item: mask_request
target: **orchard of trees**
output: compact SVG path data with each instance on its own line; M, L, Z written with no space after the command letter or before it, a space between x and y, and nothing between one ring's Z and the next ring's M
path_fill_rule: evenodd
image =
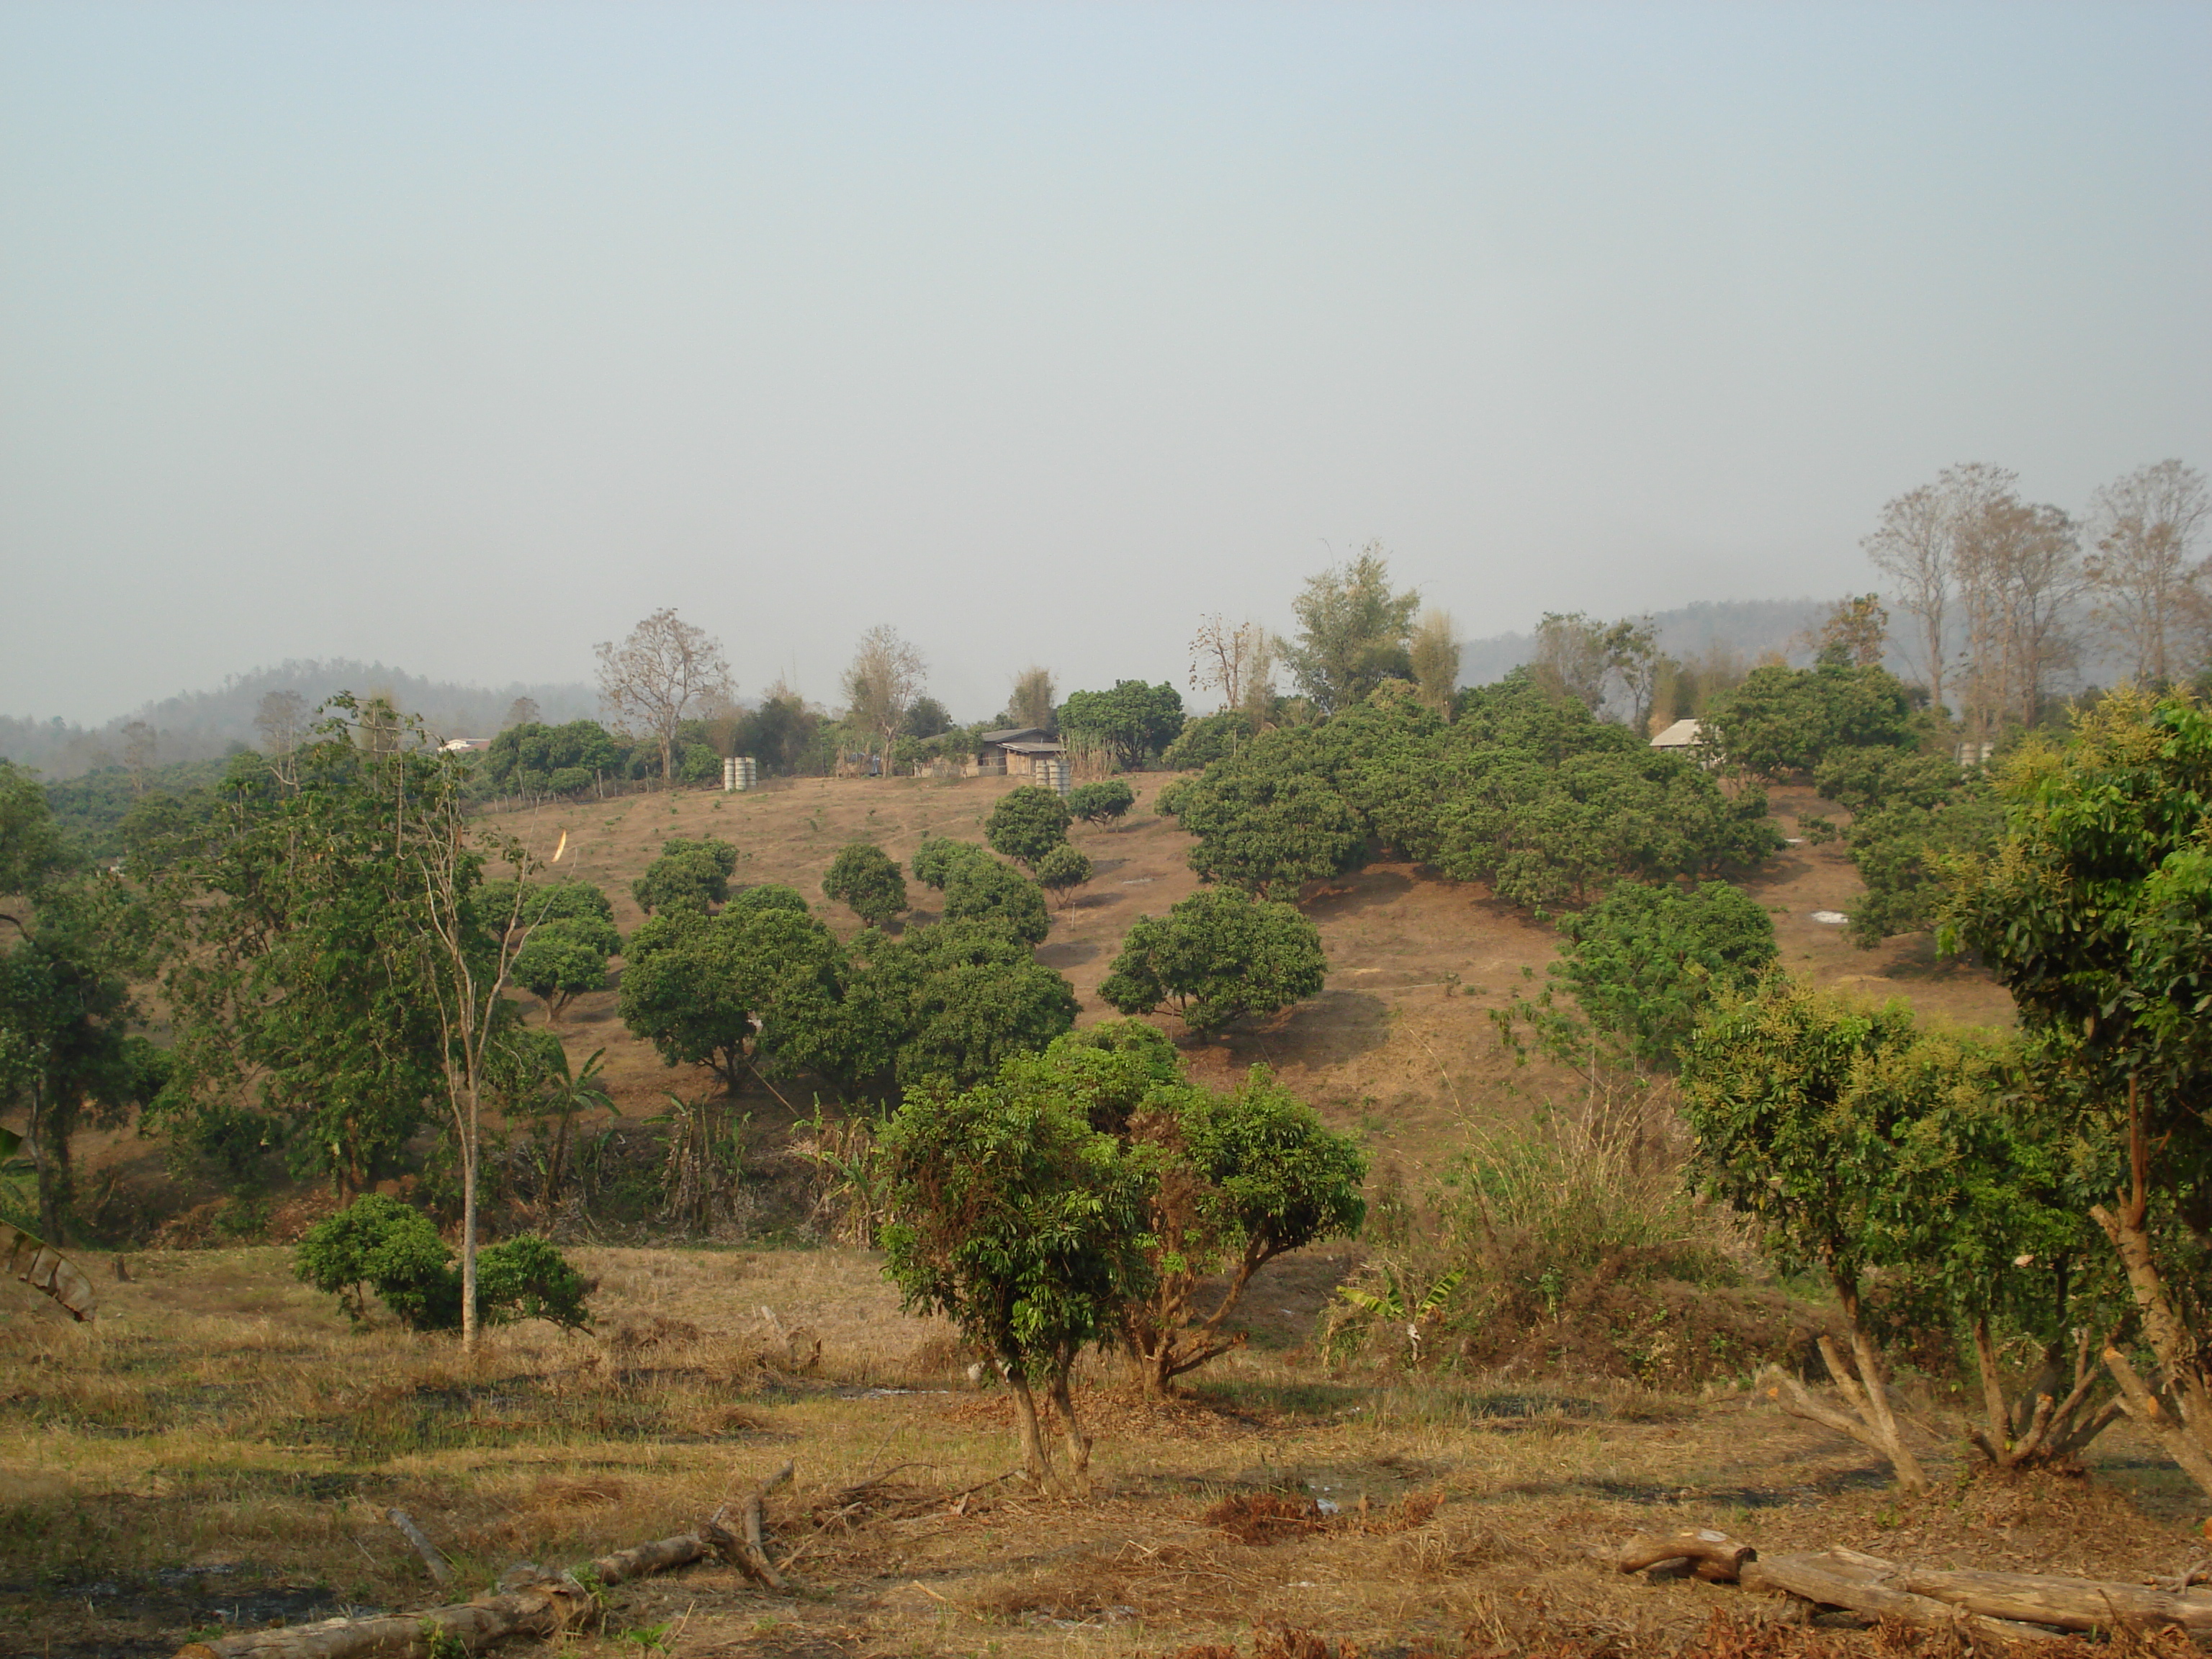
M1557 926L1559 962L1492 1018L1511 1048L1568 1066L1590 1103L1656 1103L1688 1147L1687 1182L1625 1183L1600 1223L1540 1194L1622 1162L1598 1114L1581 1141L1474 1146L1419 1249L1394 1208L1368 1277L1341 1297L1337 1339L1404 1340L1415 1364L1548 1310L1623 1261L1680 1261L1692 1197L1740 1216L1774 1264L1824 1282L1838 1312L1822 1354L1842 1403L1780 1378L1792 1407L1875 1449L1909 1488L1927 1478L1887 1402L1893 1357L1907 1343L1951 1342L1979 1376L1979 1455L2007 1469L2071 1456L2125 1414L2212 1492L2211 1116L2204 1109L2212 921L2212 716L2180 681L2205 661L2203 480L2168 462L2102 490L2084 522L2019 500L2009 474L1962 467L1887 506L1868 550L1892 580L1917 683L1886 668L1891 613L1877 593L1847 598L1807 642L1810 666L1668 656L1648 621L1546 616L1527 667L1463 690L1451 619L1395 587L1379 546L1312 578L1293 601L1294 637L1209 617L1192 643L1188 690L1218 706L1193 718L1176 687L1132 679L1063 695L1043 668L1018 676L1000 721L1056 732L1090 770L1178 769L1154 804L1189 835L1198 892L1127 927L1099 994L1123 1018L1079 1030L1074 988L1036 954L1137 804L1124 777L999 793L975 841L928 838L902 863L867 841L836 851L810 893L738 878L744 849L717 837L669 838L629 889L644 921L624 939L606 895L479 810L487 799L712 781L735 752L780 770L896 771L977 750L929 693L921 653L888 627L861 638L833 715L779 688L742 708L720 644L666 610L599 649L606 723L515 718L483 754L453 754L381 699L265 708L262 744L186 793L131 787L113 872L59 828L35 779L0 762L0 1102L23 1115L31 1221L60 1243L77 1227L72 1136L137 1112L188 1170L246 1194L273 1163L354 1195L401 1170L434 1130L456 1243L410 1205L362 1196L302 1245L300 1273L358 1318L371 1294L410 1328L461 1332L519 1317L586 1322L589 1287L542 1238L477 1246L488 1123L541 1125L549 1196L575 1166L574 1121L607 1104L598 1056L574 1068L556 1028L621 958L618 1017L671 1067L704 1067L731 1095L803 1081L873 1126L874 1226L906 1304L949 1316L1007 1378L1031 1476L1080 1487L1089 1459L1069 1382L1085 1346L1115 1351L1156 1391L1227 1351L1251 1276L1276 1255L1363 1225L1364 1158L1261 1067L1227 1090L1200 1085L1152 1018L1173 1016L1188 1049L1321 994L1328 966L1304 894L1380 857L1414 863ZM1779 964L1771 917L1735 884L1781 848L1765 789L1808 785L1851 820L1802 819L1808 840L1841 837L1867 888L1850 917L1859 943L1930 928L2013 991L2018 1034L1953 1033L1808 988ZM670 1097L669 1212L691 1207L713 1109ZM2060 679L2092 635L2123 654L2134 685L2057 705ZM1655 750L1648 733L1684 711L1703 722L1693 751ZM157 996L169 1040L142 1035ZM1063 1431L1056 1467L1038 1395Z

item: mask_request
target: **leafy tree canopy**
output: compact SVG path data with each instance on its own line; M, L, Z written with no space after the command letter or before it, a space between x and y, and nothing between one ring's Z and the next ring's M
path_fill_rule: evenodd
M1075 745L1095 745L1107 750L1118 767L1127 769L1138 768L1173 742L1185 722L1181 695L1168 683L1147 685L1139 681L1122 680L1109 691L1079 691L1072 693L1058 711L1057 722L1063 738Z
M1066 978L1035 961L1029 943L995 921L967 921L913 928L896 941L874 933L855 939L847 1000L839 1018L847 1049L843 1073L855 1081L887 1073L902 1087L939 1079L963 1087L989 1076L1008 1058L1039 1050L1073 1025L1078 1004Z
M533 722L510 726L498 734L475 763L475 776L483 785L495 790L519 790L534 793L570 793L590 785L597 775L625 776L630 774L631 747L617 742L597 721L580 719L558 726Z
M1321 726L1268 732L1199 777L1170 786L1158 803L1199 840L1190 860L1201 876L1259 893L1351 869L1375 845L1437 866L1452 878L1487 883L1500 897L1535 909L1588 902L1621 877L1650 881L1718 875L1757 863L1780 845L1759 789L1725 795L1709 773L1597 718L1575 699L1553 699L1524 675L1462 694L1456 719L1448 724L1404 687L1389 684Z
M1202 890L1176 904L1165 918L1139 917L1099 992L1103 1000L1127 1015L1172 1007L1194 1033L1211 1034L1243 1014L1271 1012L1320 993L1327 970L1316 927L1291 905L1254 900L1234 892Z
M1774 780L1809 774L1838 750L1851 748L1917 749L1921 737L1907 687L1884 669L1829 660L1804 672L1773 665L1756 669L1738 686L1717 697L1704 720L1703 733L1729 766Z
M695 841L673 836L663 843L661 853L632 885L633 898L647 914L680 908L703 913L724 902L728 896L728 882L739 860L738 849L728 842L712 837Z
M945 883L944 918L946 922L981 921L995 925L1031 945L1042 942L1051 925L1043 893L1037 884L1011 866L986 856L960 861Z
M936 890L944 890L955 871L968 860L988 860L988 852L978 844L927 835L912 859L912 871L916 879Z
M1179 771L1200 770L1218 760L1229 759L1253 734L1251 716L1239 708L1190 719L1162 755L1162 764L1169 769Z
M1095 871L1091 858L1073 846L1064 842L1047 854L1036 868L1036 883L1064 906L1072 901L1074 890L1090 881Z
M833 1036L844 957L827 927L810 916L776 906L763 904L710 918L693 915L656 917L633 937L617 1007L631 1032L653 1043L666 1064L709 1064L734 1088L750 1066L772 1075L781 1071L835 1063L821 1048Z
M511 969L513 981L545 1004L549 1016L556 1020L572 997L604 988L609 957L620 949L620 940L613 924L596 915L560 918L543 922L533 928L516 955Z
M1390 586L1387 556L1372 542L1346 564L1312 576L1292 605L1300 629L1284 656L1299 689L1325 714L1334 714L1363 701L1386 679L1412 680L1413 670L1408 647L1420 598L1417 589L1397 593Z
M1777 957L1772 923L1765 908L1739 889L1723 882L1705 882L1688 890L1622 882L1586 910L1560 918L1561 959L1548 970L1580 1007L1579 1018L1557 1009L1549 992L1516 1010L1531 1016L1547 1049L1578 1063L1595 1041L1610 1063L1669 1068L1711 997L1749 989Z
M944 1316L1004 1368L1017 1403L1025 1468L1041 1485L1055 1478L1038 1428L1033 1388L1042 1382L1062 1408L1074 1480L1081 1483L1089 1447L1076 1428L1066 1377L1084 1346L1111 1339L1125 1304L1145 1290L1150 1267L1143 1247L1148 1172L1113 1138L1093 1130L1048 1076L1021 1066L963 1090L913 1088L881 1134L894 1218L883 1233L886 1273L898 1287L905 1309Z
M825 875L823 885L824 896L833 902L845 902L866 926L878 927L908 908L906 889L900 866L876 845L856 842L841 849Z
M1053 790L1031 785L1017 787L1000 798L986 825L986 837L992 849L1032 869L1055 848L1065 845L1072 816L1069 804Z
M1135 796L1128 783L1117 777L1076 786L1067 797L1067 807L1074 817L1094 824L1107 824L1123 817L1134 805Z

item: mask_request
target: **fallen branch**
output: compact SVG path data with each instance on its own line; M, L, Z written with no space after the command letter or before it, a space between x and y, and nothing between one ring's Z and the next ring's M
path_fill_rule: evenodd
M1745 1565L1758 1556L1754 1548L1709 1528L1664 1534L1639 1534L1623 1547L1617 1560L1618 1571L1626 1573L1679 1566L1709 1582L1737 1583Z
M336 1619L303 1626L240 1632L210 1642L192 1642L179 1650L175 1659L423 1659L454 1645L472 1654L515 1637L549 1638L586 1623L594 1611L596 1591L714 1557L741 1565L744 1541L712 1518L693 1531L638 1545L592 1560L556 1577L526 1565L508 1571L494 1594L417 1613L362 1619ZM760 1497L793 1476L788 1464L755 1491L746 1507L756 1521Z
M453 1579L452 1571L445 1558L405 1510L394 1506L386 1510L386 1517L420 1556L434 1581L441 1587L449 1586Z
M2189 1586L2201 1569L2191 1568L2177 1578L2142 1584L2022 1573L1931 1569L1907 1565L1838 1547L1810 1554L1767 1556L1713 1531L1638 1534L1627 1541L1614 1559L1619 1571L1632 1573L1671 1563L1693 1564L1699 1576L1722 1582L1733 1577L1747 1589L1790 1595L1812 1605L2022 1643L2057 1639L2057 1633L2176 1628L2199 1638L2212 1634L2212 1593L2190 1593Z
M2027 1624L1976 1616L1942 1600L1894 1587L1830 1555L1759 1558L1746 1564L1741 1580L1747 1589L1790 1595L1818 1607L1839 1607L1878 1620L1887 1618L1925 1627L1950 1628L1963 1626L1978 1633L2009 1641L2033 1642L2059 1639Z
M747 1497L742 1510L742 1535L733 1540L732 1559L749 1577L767 1589L780 1592L787 1589L787 1582L769 1562L764 1550L763 1507L766 1494L793 1478L793 1464L788 1462ZM727 1506L717 1510L709 1524L718 1526Z

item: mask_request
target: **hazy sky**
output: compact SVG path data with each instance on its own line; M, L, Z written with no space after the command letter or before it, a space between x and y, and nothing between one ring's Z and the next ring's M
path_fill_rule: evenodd
M823 699L863 629L889 620L920 645L957 716L995 713L1014 669L1041 660L1068 687L1182 676L1200 612L1249 613L1283 629L1299 580L1370 538L1471 636L1526 627L1546 608L1616 615L1702 599L1834 594L1869 581L1856 547L1884 501L1962 459L2014 465L2030 495L2076 508L2098 482L2167 454L2212 467L2212 6L1259 5L94 4L0 4L0 711L94 720L281 658L353 654L463 681L589 678L592 647L665 604L722 637L747 694L783 672Z

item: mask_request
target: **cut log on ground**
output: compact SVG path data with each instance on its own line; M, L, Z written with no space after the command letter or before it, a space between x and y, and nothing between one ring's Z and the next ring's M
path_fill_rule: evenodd
M427 1659L440 1641L474 1654L515 1637L550 1638L587 1622L594 1609L593 1591L715 1557L742 1565L743 1540L712 1519L691 1532L638 1545L590 1561L557 1577L521 1566L502 1576L499 1593L424 1611L366 1619L338 1619L303 1626L239 1632L212 1642L192 1642L179 1650L175 1659ZM793 1474L789 1463L756 1491L747 1506L756 1520L760 1497Z
M1741 1581L1747 1589L1786 1594L1820 1607L1839 1607L1877 1620L1886 1618L1925 1627L1963 1627L1987 1636L2016 1643L2057 1640L2051 1632L2025 1624L1978 1616L1956 1606L1879 1581L1863 1569L1831 1555L1760 1557L1746 1563Z
M2023 1573L1932 1569L1902 1564L1838 1547L1812 1553L1763 1557L1751 1547L1711 1531L1636 1534L1624 1545L1614 1560L1620 1571L1634 1572L1669 1562L1693 1564L1699 1576L1723 1583L1731 1576L1747 1589L1789 1595L1811 1605L2018 1642L2057 1640L2060 1633L2178 1629L2200 1639L2212 1635L2212 1594L2188 1588L2198 1570L2191 1567L2177 1578L2136 1584Z
M787 1583L768 1559L764 1548L763 1505L767 1494L793 1477L793 1465L789 1462L748 1496L742 1509L742 1535L735 1539L731 1558L748 1577L764 1587L780 1592L787 1589ZM719 1528L727 1506L717 1510L708 1525Z

